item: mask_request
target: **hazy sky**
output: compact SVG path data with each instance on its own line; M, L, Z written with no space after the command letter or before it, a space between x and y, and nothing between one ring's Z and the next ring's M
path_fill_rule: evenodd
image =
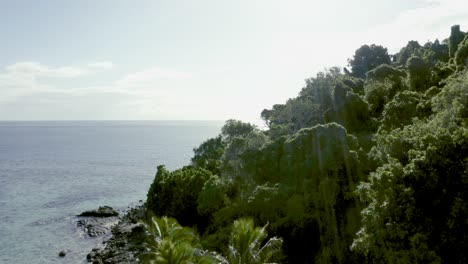
M392 54L412 39L424 43L428 40L448 38L451 24L460 24L463 31L468 31L468 2L464 0L393 0L389 1L367 0L354 1L344 0L309 1L239 0L146 1L140 0L42 0L0 0L0 120L92 120L101 119L136 120L158 119L209 120L241 119L247 121L257 121L262 110L297 95L305 80L326 67L346 66L348 58L363 44L379 44L387 47Z

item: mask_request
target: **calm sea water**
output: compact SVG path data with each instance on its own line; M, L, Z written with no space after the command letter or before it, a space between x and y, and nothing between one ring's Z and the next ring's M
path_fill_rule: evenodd
M153 179L157 165L165 164L168 169L175 169L188 164L192 153L192 149L208 138L217 135L223 122L198 121L84 121L82 122L0 122L0 263L84 263L87 252L101 242L100 238L92 239L84 238L81 230L77 228L75 215L85 210L94 209L101 205L108 205L121 210L145 198L147 191ZM62 250L68 251L66 258L59 258L57 254Z

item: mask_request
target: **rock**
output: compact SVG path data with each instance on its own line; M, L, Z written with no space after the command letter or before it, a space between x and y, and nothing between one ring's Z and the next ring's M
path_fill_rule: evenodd
M101 207L100 207L96 210L92 210L83 212L77 216L98 217L108 217L117 216L120 214L111 207L107 206L103 206Z
M96 237L105 235L109 233L114 225L118 222L119 218L117 217L107 217L103 218L99 217L90 217L92 218L87 218L81 219L77 221L77 226L83 229L84 233L89 237Z
M66 252L64 251L60 251L58 254L59 257L65 257L66 256Z
M96 237L104 235L110 232L110 227L108 227L100 225L96 225L88 224L85 229L89 236L92 237Z
M145 215L145 206L139 206L130 210L120 218L120 222L113 226L112 227L112 236L107 240L103 241L101 248L92 249L87 256L87 261L91 263L102 263L136 264L139 263L137 257L141 253L146 252L146 249L143 245L146 239L144 228L139 222L140 219L144 219ZM89 219L81 219L84 220L105 220L110 218L91 218ZM83 227L91 222L82 223Z
M135 228L141 228L141 224L137 223L138 224L128 223L121 223L121 224L116 226L113 231L114 235L123 234L129 234L133 232Z

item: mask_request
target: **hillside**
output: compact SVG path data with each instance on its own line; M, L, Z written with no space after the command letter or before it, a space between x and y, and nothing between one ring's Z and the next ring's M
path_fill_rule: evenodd
M412 40L396 54L388 54L387 48L377 45L362 45L349 60L349 67L342 69L333 67L309 79L296 97L262 111L261 116L267 126L267 130L261 130L250 124L235 120L227 121L218 137L207 140L196 149L190 166L171 172L160 166L148 194L147 206L148 214L175 218L180 224L197 230L200 238L194 247L217 252L232 262L236 231L240 226L238 219L252 219L256 226L265 226L268 237L282 241L282 255L271 260L288 263L468 263L468 74L468 34L453 26L448 39L422 44ZM260 257L248 260L244 257L242 263L261 263ZM171 250L180 250L175 242Z

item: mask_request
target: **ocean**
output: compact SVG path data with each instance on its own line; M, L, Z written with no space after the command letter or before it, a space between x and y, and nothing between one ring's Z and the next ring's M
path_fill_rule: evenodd
M169 169L173 170L189 164L194 148L205 140L218 134L224 122L212 121L39 121L35 122L0 122L0 263L86 263L86 253L101 243L102 238L85 238L83 231L75 225L78 219L76 215L86 210L95 209L103 204L122 210L145 199L149 187L153 179L158 165L163 164ZM66 250L67 254L64 258L58 257L58 252Z

